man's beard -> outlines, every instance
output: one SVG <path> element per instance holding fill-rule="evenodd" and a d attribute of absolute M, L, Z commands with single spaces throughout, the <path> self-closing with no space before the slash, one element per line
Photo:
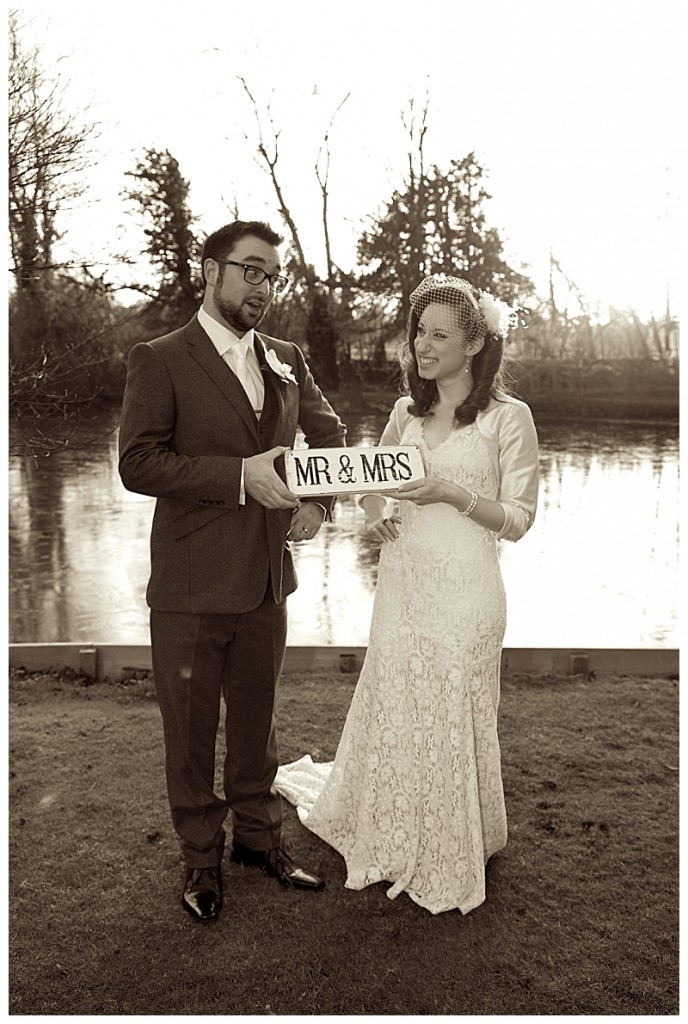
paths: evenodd
<path fill-rule="evenodd" d="M 246 301 L 240 305 L 219 297 L 219 291 L 222 283 L 217 282 L 214 289 L 214 303 L 221 316 L 233 330 L 242 334 L 255 327 L 260 323 L 264 316 L 268 305 L 258 298 L 250 300 L 251 306 Z M 260 301 L 261 307 L 257 307 Z"/>

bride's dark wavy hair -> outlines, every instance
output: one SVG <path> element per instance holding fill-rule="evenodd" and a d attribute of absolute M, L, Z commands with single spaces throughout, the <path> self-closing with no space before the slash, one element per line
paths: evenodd
<path fill-rule="evenodd" d="M 465 400 L 456 407 L 454 414 L 454 425 L 464 425 L 474 422 L 478 413 L 486 408 L 492 398 L 499 398 L 499 392 L 507 392 L 506 376 L 502 365 L 504 349 L 504 340 L 502 336 L 488 331 L 480 314 L 463 292 L 452 285 L 440 283 L 426 291 L 418 308 L 412 308 L 408 319 L 407 335 L 400 354 L 403 384 L 413 401 L 409 408 L 410 414 L 421 417 L 426 416 L 439 395 L 436 381 L 420 378 L 415 348 L 419 320 L 425 308 L 432 303 L 439 303 L 449 308 L 464 332 L 466 346 L 469 350 L 472 344 L 484 336 L 483 346 L 472 358 L 473 388 Z M 477 303 L 479 295 L 472 289 Z"/>

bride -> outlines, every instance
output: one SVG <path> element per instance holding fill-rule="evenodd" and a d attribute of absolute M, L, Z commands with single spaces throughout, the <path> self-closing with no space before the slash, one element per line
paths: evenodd
<path fill-rule="evenodd" d="M 342 854 L 347 865 L 347 888 L 358 889 L 379 882 L 392 883 L 386 894 L 393 899 L 402 891 L 433 914 L 457 908 L 466 914 L 485 900 L 485 863 L 506 844 L 507 830 L 497 729 L 500 660 L 507 613 L 496 542 L 520 539 L 534 522 L 538 483 L 537 437 L 529 408 L 501 390 L 501 362 L 511 314 L 505 304 L 458 278 L 435 275 L 424 279 L 412 294 L 404 367 L 408 395 L 397 400 L 379 444 L 417 444 L 422 455 L 427 476 L 390 494 L 361 497 L 367 529 L 382 542 L 369 645 L 334 763 L 314 766 L 309 756 L 279 769 L 274 787 L 298 807 L 306 826 Z"/>

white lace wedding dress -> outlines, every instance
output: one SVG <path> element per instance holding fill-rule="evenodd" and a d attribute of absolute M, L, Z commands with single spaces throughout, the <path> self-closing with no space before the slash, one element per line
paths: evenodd
<path fill-rule="evenodd" d="M 279 769 L 274 787 L 299 808 L 299 815 L 306 826 L 342 854 L 347 865 L 347 888 L 358 889 L 384 880 L 392 883 L 386 894 L 392 899 L 403 891 L 433 914 L 457 908 L 466 914 L 485 900 L 485 865 L 489 857 L 505 845 L 507 833 L 497 730 L 500 656 L 505 624 L 505 598 L 494 535 L 443 502 L 422 507 L 401 501 L 399 539 L 382 545 L 368 650 L 333 765 L 314 765 L 309 756 Z M 425 443 L 421 418 L 412 418 L 400 441 L 419 445 L 428 473 L 459 483 L 485 497 L 497 499 L 498 483 L 492 461 L 475 423 L 454 431 L 431 451 Z"/>

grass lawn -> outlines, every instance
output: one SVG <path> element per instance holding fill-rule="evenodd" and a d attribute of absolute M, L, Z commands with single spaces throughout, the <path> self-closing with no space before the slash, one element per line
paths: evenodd
<path fill-rule="evenodd" d="M 510 843 L 488 866 L 487 901 L 466 917 L 456 911 L 433 916 L 403 895 L 389 902 L 384 883 L 356 893 L 344 888 L 345 869 L 340 856 L 301 826 L 293 808 L 285 806 L 284 845 L 329 881 L 324 893 L 288 892 L 256 870 L 225 863 L 226 906 L 218 922 L 205 926 L 190 919 L 178 905 L 183 870 L 166 803 L 161 722 L 150 680 L 86 685 L 78 680 L 17 672 L 10 681 L 10 881 L 9 1012 L 20 1015 L 365 1014 L 677 1015 L 678 1009 L 678 682 L 666 679 L 511 676 L 503 679 L 500 730 Z M 278 711 L 281 761 L 310 752 L 316 761 L 333 758 L 356 677 L 315 673 L 282 678 Z"/>

